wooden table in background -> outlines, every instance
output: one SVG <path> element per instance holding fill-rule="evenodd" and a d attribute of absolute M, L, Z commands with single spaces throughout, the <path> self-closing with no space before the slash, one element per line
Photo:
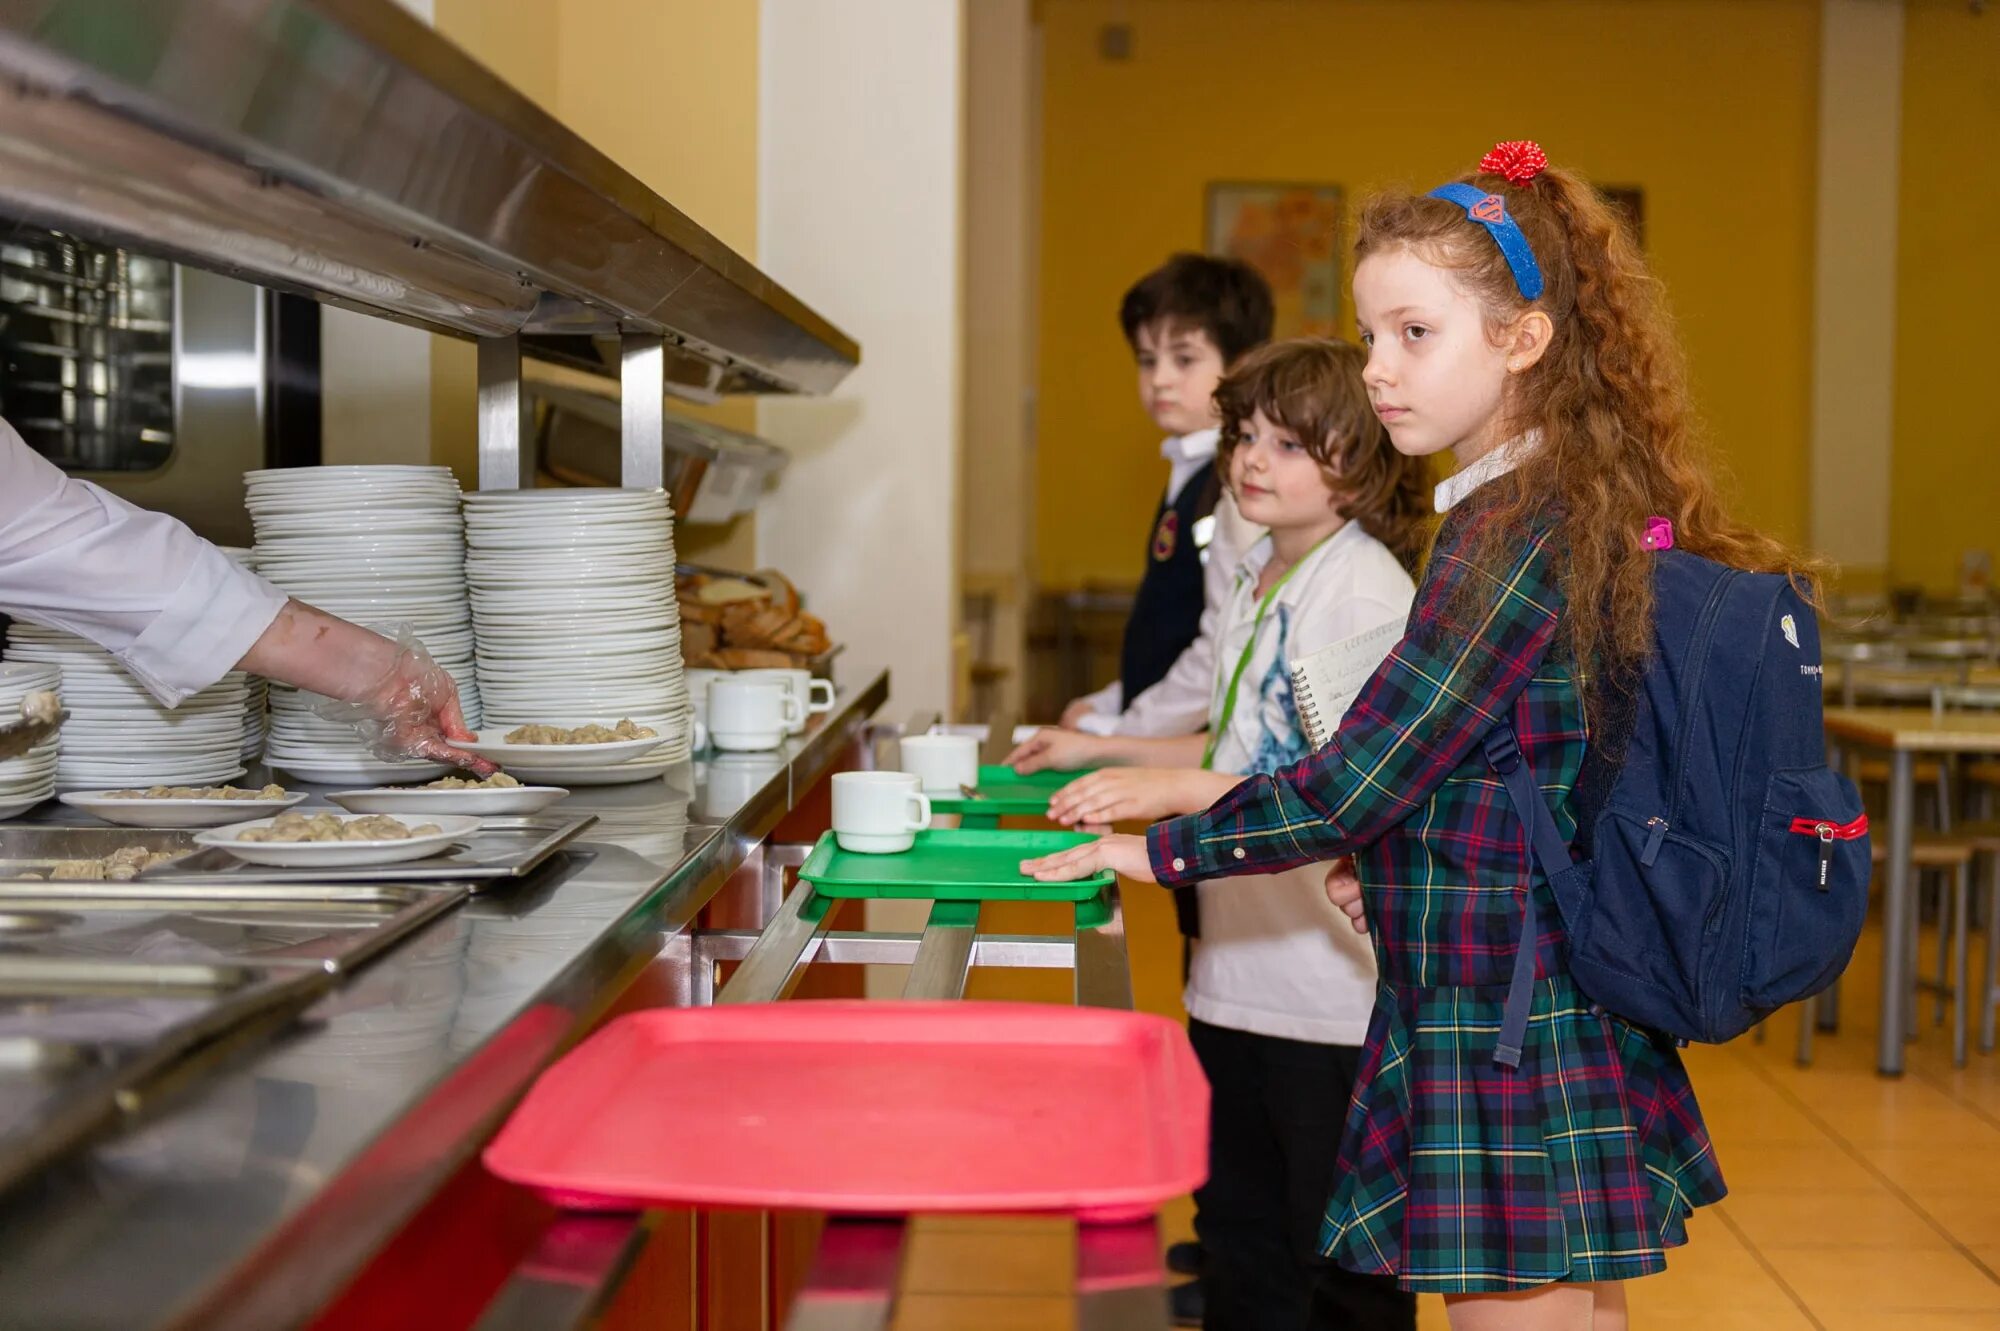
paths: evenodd
<path fill-rule="evenodd" d="M 1887 864 L 1878 1070 L 1885 1075 L 1900 1075 L 1904 1060 L 1905 1004 L 1912 1003 L 1909 952 L 1915 915 L 1910 908 L 1910 860 L 1913 831 L 1913 760 L 1918 753 L 1946 757 L 1959 754 L 2000 755 L 2000 712 L 1934 712 L 1930 707 L 1828 707 L 1825 712 L 1825 731 L 1842 745 L 1884 750 L 1892 760 L 1888 804 L 1890 836 Z"/>

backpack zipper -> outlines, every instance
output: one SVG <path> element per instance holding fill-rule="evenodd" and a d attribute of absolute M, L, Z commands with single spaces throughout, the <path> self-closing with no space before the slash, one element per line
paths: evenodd
<path fill-rule="evenodd" d="M 1667 816 L 1648 818 L 1649 834 L 1640 858 L 1641 864 L 1650 868 L 1654 863 L 1680 803 L 1686 756 L 1692 733 L 1694 710 L 1691 704 L 1698 694 L 1710 643 L 1725 593 L 1739 571 L 1727 568 L 1712 589 L 1699 616 L 1693 638 L 1690 676 L 1682 691 L 1677 743 L 1670 781 Z"/>
<path fill-rule="evenodd" d="M 1868 819 L 1865 813 L 1852 822 L 1841 824 L 1801 817 L 1794 818 L 1789 829 L 1792 834 L 1815 835 L 1819 843 L 1817 890 L 1824 892 L 1829 890 L 1829 879 L 1833 845 L 1836 840 L 1855 840 L 1868 834 Z"/>
<path fill-rule="evenodd" d="M 1642 849 L 1641 860 L 1642 865 L 1650 866 L 1654 864 L 1669 827 L 1668 822 L 1663 818 L 1655 816 L 1646 820 L 1645 825 L 1650 831 Z"/>

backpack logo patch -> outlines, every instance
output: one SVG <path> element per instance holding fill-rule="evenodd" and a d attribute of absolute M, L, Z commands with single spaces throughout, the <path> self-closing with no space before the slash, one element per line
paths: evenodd
<path fill-rule="evenodd" d="M 1790 614 L 1781 615 L 1780 624 L 1781 632 L 1788 643 L 1795 649 L 1799 648 L 1800 644 L 1794 619 Z"/>

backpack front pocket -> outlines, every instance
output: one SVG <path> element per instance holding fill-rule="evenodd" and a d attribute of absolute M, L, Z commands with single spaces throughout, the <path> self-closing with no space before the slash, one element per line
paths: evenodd
<path fill-rule="evenodd" d="M 1758 830 L 1758 851 L 1748 887 L 1749 899 L 1742 974 L 1743 1002 L 1750 1007 L 1770 1010 L 1820 992 L 1838 977 L 1850 958 L 1865 917 L 1871 872 L 1868 824 L 1857 790 L 1845 777 L 1822 765 L 1810 768 L 1781 770 L 1771 776 Z"/>
<path fill-rule="evenodd" d="M 1587 994 L 1623 1017 L 1664 1030 L 1688 1032 L 1706 1029 L 1698 984 L 1712 924 L 1725 899 L 1731 873 L 1725 850 L 1671 830 L 1661 818 L 1641 818 L 1614 808 L 1599 823 L 1595 852 L 1598 874 L 1589 901 L 1572 929 L 1572 965 Z"/>

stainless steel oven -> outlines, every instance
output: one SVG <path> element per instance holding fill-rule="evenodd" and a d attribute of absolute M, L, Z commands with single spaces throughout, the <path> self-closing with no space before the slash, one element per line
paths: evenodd
<path fill-rule="evenodd" d="M 317 306 L 240 281 L 32 226 L 0 224 L 0 414 L 43 456 L 137 504 L 172 514 L 219 544 L 248 545 L 252 534 L 242 504 L 242 472 L 277 462 L 317 461 Z"/>

